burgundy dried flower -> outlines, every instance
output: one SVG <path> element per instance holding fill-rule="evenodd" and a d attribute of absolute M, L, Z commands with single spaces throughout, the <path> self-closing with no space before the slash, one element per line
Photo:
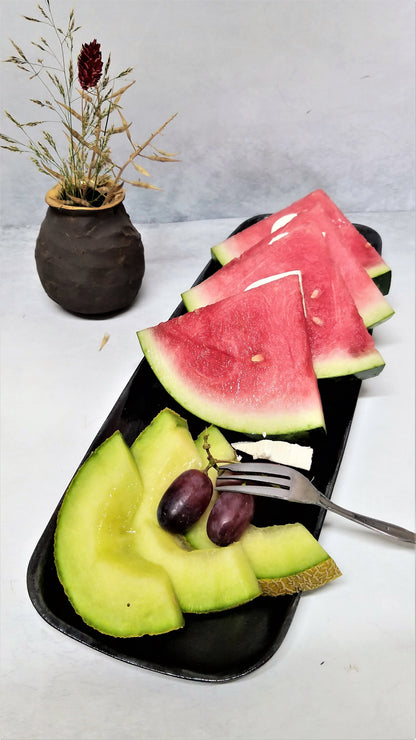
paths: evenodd
<path fill-rule="evenodd" d="M 78 59 L 78 78 L 83 91 L 96 86 L 100 79 L 103 67 L 100 46 L 95 39 L 91 43 L 83 44 Z"/>

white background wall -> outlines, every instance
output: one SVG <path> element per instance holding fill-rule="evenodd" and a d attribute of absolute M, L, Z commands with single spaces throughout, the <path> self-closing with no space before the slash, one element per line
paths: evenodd
<path fill-rule="evenodd" d="M 414 0 L 119 0 L 92 0 L 82 3 L 71 0 L 51 0 L 62 26 L 74 4 L 77 23 L 83 27 L 76 36 L 78 46 L 95 38 L 101 43 L 104 57 L 111 50 L 114 72 L 133 65 L 136 84 L 124 97 L 124 110 L 136 140 L 143 140 L 173 112 L 180 113 L 160 141 L 161 148 L 180 153 L 181 164 L 153 165 L 151 181 L 164 189 L 160 192 L 129 188 L 126 206 L 135 223 L 246 216 L 276 210 L 316 187 L 323 187 L 345 211 L 409 210 L 414 206 Z M 45 210 L 43 194 L 53 183 L 21 155 L 1 151 L 1 216 L 4 224 L 40 222 Z M 1 0 L 0 58 L 4 59 L 12 53 L 9 36 L 27 51 L 42 30 L 21 18 L 22 14 L 34 15 L 36 0 Z M 41 90 L 10 64 L 0 64 L 1 106 L 25 121 L 39 118 L 40 109 L 27 103 L 30 97 L 40 97 Z M 13 128 L 2 115 L 0 130 L 13 136 Z"/>

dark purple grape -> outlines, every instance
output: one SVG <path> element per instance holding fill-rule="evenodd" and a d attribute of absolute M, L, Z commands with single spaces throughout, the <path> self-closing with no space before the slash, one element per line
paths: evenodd
<path fill-rule="evenodd" d="M 254 513 L 254 499 L 252 495 L 248 494 L 228 492 L 226 491 L 220 494 L 211 511 L 207 523 L 207 534 L 213 543 L 220 546 L 226 546 L 240 539 L 242 535 L 247 528 L 251 521 Z"/>
<path fill-rule="evenodd" d="M 212 482 L 206 473 L 197 469 L 189 469 L 178 476 L 171 484 L 160 501 L 157 512 L 158 522 L 162 528 L 174 534 L 184 534 L 199 519 L 206 509 L 211 499 L 213 490 Z"/>

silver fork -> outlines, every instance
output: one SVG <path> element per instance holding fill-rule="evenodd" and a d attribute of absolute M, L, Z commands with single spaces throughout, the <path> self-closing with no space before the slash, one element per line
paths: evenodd
<path fill-rule="evenodd" d="M 236 463 L 218 464 L 220 470 L 217 480 L 216 486 L 220 492 L 229 491 L 282 499 L 293 502 L 314 504 L 340 515 L 350 520 L 405 542 L 416 543 L 416 534 L 399 526 L 364 515 L 353 512 L 334 503 L 326 496 L 317 490 L 307 478 L 295 469 L 275 463 L 244 462 Z"/>

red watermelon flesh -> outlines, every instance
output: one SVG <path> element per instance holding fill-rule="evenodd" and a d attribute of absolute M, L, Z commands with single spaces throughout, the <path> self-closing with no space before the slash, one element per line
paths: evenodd
<path fill-rule="evenodd" d="M 281 436 L 324 427 L 324 420 L 320 396 L 312 362 L 299 278 L 293 274 L 286 277 L 225 299 L 221 301 L 138 332 L 138 337 L 145 356 L 162 386 L 188 411 L 210 423 L 232 430 L 249 434 Z"/>
<path fill-rule="evenodd" d="M 341 269 L 346 283 L 359 312 L 365 324 L 369 328 L 389 318 L 394 312 L 390 304 L 362 266 L 350 248 L 350 244 L 341 238 L 339 229 L 335 227 L 332 221 L 320 203 L 310 200 L 309 207 L 294 218 L 283 228 L 278 229 L 262 241 L 264 245 L 278 238 L 283 234 L 297 228 L 300 224 L 315 223 L 327 237 L 327 241 L 331 256 Z M 309 248 L 305 243 L 305 251 L 309 252 Z M 248 251 L 246 248 L 242 254 Z"/>
<path fill-rule="evenodd" d="M 372 278 L 374 278 L 386 273 L 391 273 L 390 269 L 376 249 L 362 236 L 334 202 L 323 190 L 319 189 L 311 193 L 309 199 L 309 205 L 312 212 L 315 204 L 320 205 L 324 210 L 337 230 L 339 235 L 346 247 L 354 254 L 356 258 Z"/>
<path fill-rule="evenodd" d="M 312 211 L 318 204 L 323 208 L 328 218 L 338 230 L 340 235 L 356 258 L 372 278 L 391 273 L 390 269 L 376 249 L 363 237 L 332 200 L 323 190 L 317 189 L 285 208 L 273 214 L 233 236 L 212 248 L 212 253 L 221 264 L 225 264 L 242 253 L 259 241 L 278 232 L 299 215 Z M 385 292 L 388 292 L 389 284 L 388 280 Z"/>
<path fill-rule="evenodd" d="M 328 236 L 324 236 L 317 225 L 306 218 L 299 218 L 296 225 L 288 232 L 282 231 L 276 240 L 260 242 L 220 269 L 205 281 L 185 292 L 182 297 L 187 308 L 191 310 L 214 303 L 230 295 L 244 291 L 253 283 L 293 270 L 299 270 L 301 274 L 307 326 L 315 372 L 318 378 L 335 377 L 351 374 L 372 375 L 379 373 L 384 366 L 384 362 L 362 320 L 341 273 L 331 256 L 328 244 Z"/>

